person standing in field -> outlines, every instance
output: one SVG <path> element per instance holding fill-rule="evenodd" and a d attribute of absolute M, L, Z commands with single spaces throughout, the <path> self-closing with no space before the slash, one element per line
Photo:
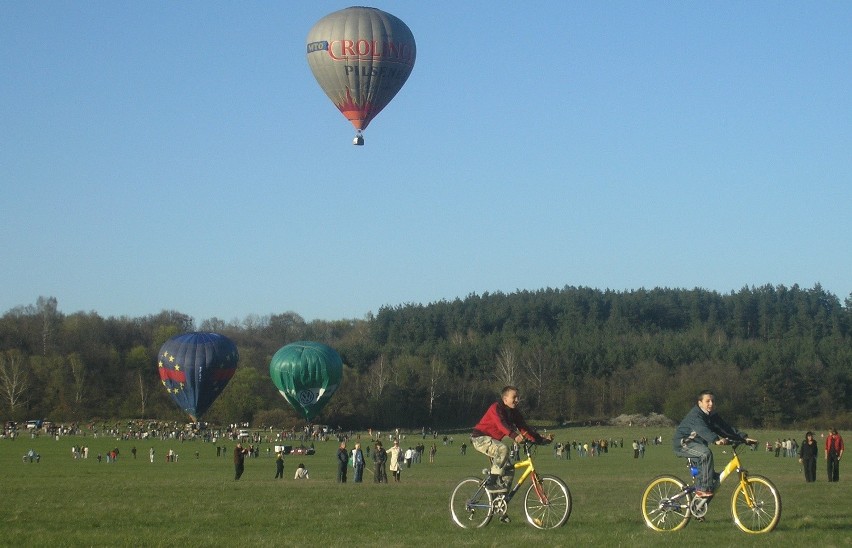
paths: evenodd
<path fill-rule="evenodd" d="M 239 480 L 244 471 L 244 463 L 245 457 L 248 452 L 248 450 L 242 447 L 242 443 L 237 443 L 237 444 L 234 450 L 233 457 L 235 469 L 235 481 Z"/>
<path fill-rule="evenodd" d="M 392 447 L 387 451 L 389 463 L 388 467 L 394 478 L 395 482 L 400 482 L 401 478 L 401 472 L 403 457 L 403 453 L 399 446 L 399 441 L 395 440 Z"/>
<path fill-rule="evenodd" d="M 347 479 L 347 473 L 349 457 L 349 453 L 346 448 L 346 441 L 341 441 L 336 455 L 337 461 L 337 483 L 346 483 Z"/>
<path fill-rule="evenodd" d="M 374 483 L 387 483 L 386 468 L 387 453 L 383 446 L 381 440 L 375 442 L 375 447 L 372 458 L 373 458 L 375 470 L 374 477 Z"/>
<path fill-rule="evenodd" d="M 154 447 L 151 447 L 149 451 L 149 458 L 151 463 L 155 462 L 154 461 L 155 455 L 155 451 Z"/>
<path fill-rule="evenodd" d="M 806 482 L 812 482 L 816 481 L 816 463 L 818 455 L 818 446 L 814 438 L 813 432 L 806 432 L 806 438 L 802 443 L 799 449 L 799 461 L 803 466 L 804 474 Z"/>
<path fill-rule="evenodd" d="M 276 460 L 276 472 L 275 479 L 283 479 L 284 463 L 284 456 L 283 449 L 277 453 Z"/>
<path fill-rule="evenodd" d="M 844 441 L 835 428 L 830 428 L 829 434 L 826 438 L 825 451 L 825 456 L 827 464 L 828 482 L 835 482 L 839 481 L 839 465 L 844 449 Z"/>
<path fill-rule="evenodd" d="M 364 467 L 365 465 L 364 454 L 361 448 L 360 442 L 356 442 L 355 446 L 352 452 L 352 463 L 354 471 L 354 482 L 358 483 L 362 482 Z"/>

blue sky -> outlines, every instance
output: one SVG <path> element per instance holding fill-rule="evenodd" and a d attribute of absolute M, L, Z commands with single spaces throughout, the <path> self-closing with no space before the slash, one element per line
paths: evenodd
<path fill-rule="evenodd" d="M 320 17 L 352 4 L 335 2 L 48 2 L 0 2 L 0 312 L 54 295 L 62 312 L 94 311 L 104 316 L 145 316 L 165 309 L 228 321 L 294 310 L 308 320 L 361 318 L 385 305 L 431 302 L 487 292 L 579 286 L 618 290 L 698 287 L 727 293 L 751 285 L 821 286 L 843 300 L 852 293 L 852 32 L 852 2 L 806 2 L 385 2 L 373 5 L 404 19 L 417 39 L 417 62 L 405 87 L 365 132 L 366 146 L 351 146 L 353 130 L 316 84 L 305 59 L 305 35 Z"/>

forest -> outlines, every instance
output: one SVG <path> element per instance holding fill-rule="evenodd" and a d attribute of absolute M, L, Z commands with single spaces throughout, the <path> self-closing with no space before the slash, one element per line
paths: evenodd
<path fill-rule="evenodd" d="M 482 294 L 433 303 L 386 306 L 362 319 L 308 322 L 292 311 L 227 322 L 216 318 L 197 320 L 174 310 L 143 317 L 102 317 L 94 312 L 61 313 L 56 297 L 39 297 L 35 304 L 13 308 L 0 316 L 0 419 L 9 420 L 45 419 L 57 422 L 84 422 L 142 418 L 186 420 L 161 386 L 157 370 L 157 350 L 171 336 L 192 330 L 222 333 L 236 342 L 241 357 L 235 375 L 203 419 L 218 424 L 249 422 L 254 426 L 297 427 L 305 424 L 278 393 L 269 376 L 269 359 L 282 346 L 301 339 L 322 342 L 336 348 L 344 360 L 343 384 L 315 422 L 348 429 L 385 428 L 466 428 L 476 421 L 504 384 L 519 386 L 525 413 L 534 420 L 552 424 L 582 424 L 626 414 L 660 413 L 677 420 L 693 405 L 698 391 L 710 387 L 717 394 L 717 406 L 728 421 L 758 427 L 807 426 L 850 428 L 852 422 L 852 294 L 842 301 L 818 285 L 809 289 L 768 285 L 724 293 L 700 289 L 643 289 L 619 292 L 582 287 Z"/>

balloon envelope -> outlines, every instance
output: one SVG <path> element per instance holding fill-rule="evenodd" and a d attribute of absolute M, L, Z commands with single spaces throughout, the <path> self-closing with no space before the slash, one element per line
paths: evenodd
<path fill-rule="evenodd" d="M 307 60 L 317 81 L 334 104 L 359 132 L 367 127 L 370 122 L 394 97 L 408 78 L 413 68 L 416 56 L 416 45 L 412 32 L 403 21 L 390 14 L 375 8 L 365 7 L 350 7 L 325 16 L 316 23 L 307 36 Z"/>
<path fill-rule="evenodd" d="M 168 340 L 161 347 L 158 360 L 158 369 L 162 384 L 175 402 L 196 422 L 209 408 L 228 383 L 234 374 L 239 357 L 236 345 L 225 336 L 215 333 L 196 333 L 181 334 Z"/>
<path fill-rule="evenodd" d="M 340 384 L 342 377 L 342 361 L 338 353 L 332 348 L 321 343 L 300 341 L 286 345 L 277 351 L 270 362 L 270 376 L 281 394 L 289 403 L 309 421 L 313 419 L 327 403 Z"/>

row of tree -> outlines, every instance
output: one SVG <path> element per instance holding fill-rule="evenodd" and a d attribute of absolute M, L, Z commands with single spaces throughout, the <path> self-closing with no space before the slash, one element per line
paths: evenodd
<path fill-rule="evenodd" d="M 756 426 L 777 426 L 828 421 L 842 428 L 852 423 L 852 295 L 843 302 L 817 285 L 811 289 L 767 285 L 725 294 L 703 290 L 658 289 L 617 292 L 580 287 L 474 295 L 452 301 L 385 307 L 363 319 L 307 322 L 293 311 L 228 323 L 214 317 L 196 324 L 193 318 L 171 310 L 142 318 L 102 317 L 93 312 L 60 313 L 56 298 L 39 298 L 35 304 L 7 311 L 0 319 L 0 407 L 11 419 L 44 418 L 60 421 L 139 417 L 172 419 L 181 416 L 159 383 L 156 360 L 159 348 L 170 336 L 190 330 L 217 331 L 235 340 L 241 354 L 237 373 L 205 418 L 217 422 L 251 421 L 256 425 L 297 426 L 299 419 L 277 392 L 268 375 L 268 362 L 279 347 L 297 340 L 317 340 L 337 348 L 346 362 L 342 386 L 318 420 L 346 428 L 405 428 L 470 426 L 506 383 L 520 386 L 528 414 L 538 420 L 561 423 L 603 419 L 625 413 L 661 413 L 676 419 L 690 408 L 699 389 L 713 387 L 729 419 Z"/>

